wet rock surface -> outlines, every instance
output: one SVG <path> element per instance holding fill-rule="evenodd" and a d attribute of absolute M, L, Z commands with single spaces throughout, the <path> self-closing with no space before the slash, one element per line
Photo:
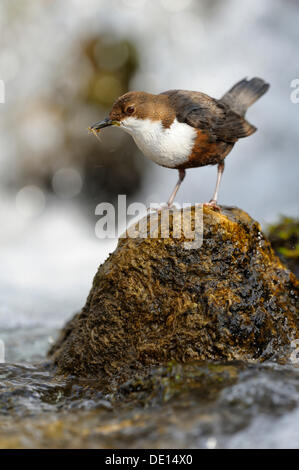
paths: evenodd
<path fill-rule="evenodd" d="M 195 361 L 263 361 L 269 359 L 286 362 L 291 354 L 291 342 L 298 337 L 298 280 L 280 261 L 264 236 L 259 225 L 240 209 L 222 207 L 220 213 L 204 206 L 203 217 L 203 244 L 197 249 L 186 249 L 184 234 L 176 238 L 178 219 L 176 210 L 170 212 L 169 237 L 142 238 L 144 227 L 149 231 L 149 214 L 142 224 L 135 228 L 138 237 L 120 239 L 117 249 L 98 270 L 85 306 L 66 326 L 49 354 L 59 373 L 70 375 L 98 377 L 111 387 L 135 377 L 138 372 L 145 374 L 153 367 L 164 365 L 172 361 L 187 363 Z M 196 224 L 194 207 L 191 213 L 192 225 Z M 161 223 L 159 219 L 156 228 L 159 232 Z"/>
<path fill-rule="evenodd" d="M 271 363 L 251 364 L 239 362 L 223 363 L 192 362 L 188 364 L 171 363 L 165 366 L 154 368 L 127 381 L 107 394 L 103 393 L 101 382 L 97 379 L 82 379 L 55 375 L 45 366 L 0 365 L 0 448 L 198 448 L 298 448 L 299 384 L 299 368 L 295 365 L 282 365 Z"/>

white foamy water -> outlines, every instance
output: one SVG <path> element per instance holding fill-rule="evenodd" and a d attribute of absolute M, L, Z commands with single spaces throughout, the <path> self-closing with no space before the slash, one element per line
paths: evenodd
<path fill-rule="evenodd" d="M 93 233 L 93 228 L 88 225 L 80 210 L 71 203 L 62 202 L 59 206 L 57 200 L 48 200 L 44 213 L 37 217 L 29 218 L 20 213 L 12 198 L 3 198 L 0 207 L 0 218 L 3 223 L 0 236 L 0 257 L 1 261 L 0 278 L 0 338 L 6 340 L 8 349 L 6 356 L 7 361 L 27 359 L 37 354 L 36 348 L 31 351 L 30 337 L 38 336 L 47 339 L 47 331 L 55 332 L 77 311 L 84 305 L 95 273 L 98 267 L 115 247 L 117 240 L 98 240 Z M 43 342 L 42 354 L 47 347 L 47 343 Z M 24 336 L 26 340 L 23 349 Z"/>

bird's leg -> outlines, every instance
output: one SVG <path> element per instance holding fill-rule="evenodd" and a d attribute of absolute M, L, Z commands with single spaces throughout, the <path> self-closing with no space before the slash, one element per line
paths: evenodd
<path fill-rule="evenodd" d="M 220 210 L 220 209 L 217 205 L 218 196 L 219 188 L 222 176 L 224 169 L 224 162 L 222 162 L 218 164 L 218 169 L 216 185 L 214 193 L 212 198 L 209 202 L 209 203 L 204 204 L 206 205 L 215 207 L 215 209 Z"/>
<path fill-rule="evenodd" d="M 170 208 L 173 204 L 173 202 L 178 191 L 182 182 L 184 179 L 186 173 L 184 169 L 179 169 L 179 178 L 173 191 L 171 194 L 169 199 L 167 203 L 168 208 Z"/>
<path fill-rule="evenodd" d="M 219 189 L 222 176 L 224 169 L 224 162 L 222 162 L 218 164 L 218 168 L 216 185 L 214 193 L 212 198 L 210 201 L 210 203 L 215 204 L 217 204 L 218 196 Z"/>

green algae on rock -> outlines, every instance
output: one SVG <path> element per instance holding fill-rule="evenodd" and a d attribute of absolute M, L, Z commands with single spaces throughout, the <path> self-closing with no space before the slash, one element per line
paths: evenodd
<path fill-rule="evenodd" d="M 294 219 L 289 217 L 281 217 L 280 221 L 276 224 L 270 226 L 268 232 L 269 239 L 274 250 L 277 254 L 281 260 L 290 270 L 294 272 L 297 277 L 299 276 L 299 220 Z"/>
<path fill-rule="evenodd" d="M 171 211 L 169 238 L 121 238 L 116 250 L 98 270 L 85 306 L 65 327 L 49 354 L 60 373 L 87 376 L 110 377 L 119 382 L 123 382 L 139 370 L 174 361 L 181 362 L 204 361 L 263 360 L 270 359 L 286 361 L 291 351 L 290 342 L 298 337 L 299 283 L 293 273 L 283 266 L 262 233 L 259 225 L 240 209 L 223 207 L 217 212 L 208 207 L 203 207 L 203 242 L 201 247 L 196 249 L 185 249 L 183 234 L 180 239 L 172 237 L 177 218 L 173 216 L 177 210 Z M 192 207 L 192 219 L 196 210 Z"/>
<path fill-rule="evenodd" d="M 176 408 L 186 406 L 187 403 L 193 402 L 194 408 L 196 402 L 202 404 L 214 401 L 216 400 L 221 390 L 237 382 L 240 373 L 244 368 L 244 364 L 235 362 L 225 363 L 190 362 L 185 364 L 172 362 L 165 366 L 161 366 L 158 368 L 153 368 L 145 374 L 135 376 L 120 386 L 113 395 L 115 403 L 128 404 L 131 406 L 135 403 L 136 406 L 161 406 L 171 401 L 175 404 Z"/>

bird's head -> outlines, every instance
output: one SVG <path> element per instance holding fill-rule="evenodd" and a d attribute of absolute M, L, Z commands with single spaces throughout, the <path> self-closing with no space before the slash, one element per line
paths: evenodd
<path fill-rule="evenodd" d="M 118 126 L 122 128 L 130 134 L 134 135 L 142 127 L 141 124 L 147 120 L 156 121 L 160 119 L 164 127 L 168 127 L 167 124 L 172 122 L 175 116 L 174 111 L 169 104 L 168 97 L 162 94 L 156 95 L 144 92 L 128 92 L 117 99 L 114 104 L 108 117 L 103 120 L 96 123 L 91 126 L 91 131 L 97 131 L 108 126 Z"/>

